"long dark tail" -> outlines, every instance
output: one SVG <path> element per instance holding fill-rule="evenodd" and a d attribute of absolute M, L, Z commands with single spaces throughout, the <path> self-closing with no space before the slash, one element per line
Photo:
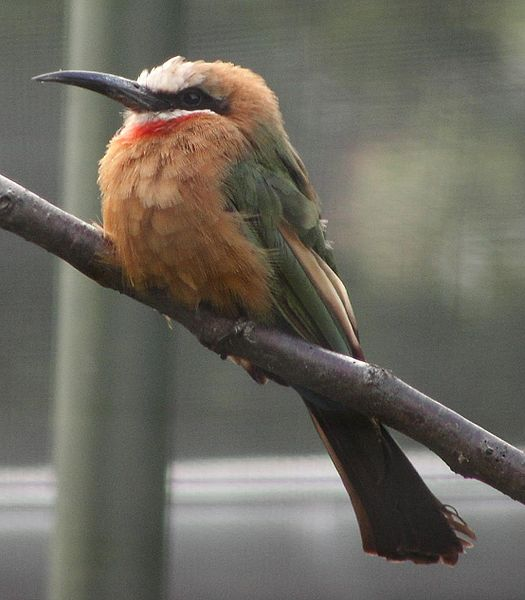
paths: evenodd
<path fill-rule="evenodd" d="M 410 560 L 416 563 L 444 563 L 452 566 L 457 562 L 459 554 L 472 545 L 468 538 L 475 540 L 475 535 L 453 508 L 443 505 L 430 491 L 410 462 L 384 427 L 357 413 L 347 411 L 343 412 L 322 408 L 322 402 L 312 402 L 312 395 L 304 398 L 316 427 L 344 483 L 356 512 L 365 551 L 392 560 Z"/>

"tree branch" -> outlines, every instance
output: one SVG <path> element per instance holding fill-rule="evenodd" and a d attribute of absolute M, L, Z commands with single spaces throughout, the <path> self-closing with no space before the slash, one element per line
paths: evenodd
<path fill-rule="evenodd" d="M 232 354 L 246 358 L 265 371 L 293 386 L 308 388 L 341 404 L 378 419 L 423 444 L 440 456 L 454 471 L 464 476 L 477 479 L 525 504 L 525 454 L 512 446 L 406 384 L 385 369 L 325 350 L 307 342 L 275 330 L 269 330 L 251 323 L 240 326 L 238 322 L 219 317 L 204 309 L 193 312 L 173 303 L 163 290 L 138 291 L 127 284 L 120 268 L 115 262 L 113 249 L 100 228 L 85 223 L 54 206 L 5 177 L 0 176 L 0 227 L 16 234 L 58 256 L 101 285 L 121 292 L 177 320 L 197 337 L 202 344 L 221 355 Z"/>

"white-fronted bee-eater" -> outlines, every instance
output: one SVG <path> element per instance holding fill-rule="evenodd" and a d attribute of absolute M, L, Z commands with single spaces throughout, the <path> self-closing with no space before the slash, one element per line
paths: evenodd
<path fill-rule="evenodd" d="M 288 139 L 276 96 L 258 74 L 227 62 L 191 62 L 178 56 L 140 75 L 136 81 L 103 73 L 83 71 L 61 71 L 38 76 L 38 81 L 53 81 L 83 87 L 103 94 L 126 107 L 123 126 L 113 137 L 100 163 L 99 182 L 103 200 L 103 226 L 132 285 L 141 288 L 151 286 L 167 288 L 174 300 L 193 309 L 203 304 L 224 316 L 246 318 L 296 335 L 331 350 L 364 360 L 355 319 L 346 290 L 340 279 L 320 215 L 318 199 L 303 164 Z M 386 429 L 376 420 L 337 406 L 337 402 L 300 390 L 316 428 L 339 473 L 355 509 L 365 551 L 396 561 L 454 564 L 475 535 L 453 508 L 443 504 L 433 495 Z M 239 361 L 257 380 L 265 375 L 244 361 Z"/>

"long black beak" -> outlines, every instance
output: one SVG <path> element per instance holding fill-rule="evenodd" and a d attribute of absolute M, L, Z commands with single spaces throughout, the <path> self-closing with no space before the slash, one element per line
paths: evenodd
<path fill-rule="evenodd" d="M 133 111 L 142 112 L 150 111 L 157 112 L 169 110 L 171 106 L 165 95 L 156 93 L 135 81 L 109 74 L 89 71 L 64 70 L 35 76 L 33 80 L 44 82 L 51 81 L 77 86 L 97 92 L 115 100 Z"/>

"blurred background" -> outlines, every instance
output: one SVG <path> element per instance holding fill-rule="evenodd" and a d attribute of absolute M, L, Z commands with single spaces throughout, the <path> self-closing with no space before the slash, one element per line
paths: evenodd
<path fill-rule="evenodd" d="M 30 78 L 62 67 L 106 70 L 132 78 L 173 55 L 233 61 L 261 73 L 279 96 L 289 135 L 306 164 L 320 196 L 342 277 L 349 289 L 368 360 L 393 370 L 402 379 L 516 445 L 525 442 L 522 372 L 525 356 L 525 9 L 523 1 L 321 1 L 183 0 L 157 10 L 136 1 L 116 2 L 118 44 L 97 64 L 71 64 L 71 5 L 53 0 L 7 0 L 0 9 L 0 132 L 0 172 L 59 205 L 66 185 L 64 181 L 67 92 L 58 86 L 38 86 Z M 133 320 L 156 332 L 152 346 L 163 366 L 169 457 L 173 462 L 168 598 L 433 598 L 521 598 L 525 580 L 523 572 L 524 508 L 483 486 L 455 478 L 439 462 L 404 440 L 441 499 L 455 505 L 478 533 L 479 543 L 454 569 L 391 564 L 362 555 L 353 512 L 298 397 L 275 384 L 259 388 L 238 369 L 206 351 L 180 327 L 170 330 L 159 315 L 105 290 L 119 316 L 133 310 Z M 53 516 L 53 402 L 60 336 L 56 333 L 60 305 L 58 260 L 10 234 L 0 231 L 0 596 L 8 600 L 45 598 L 48 575 L 48 542 Z M 89 103 L 104 103 L 103 134 L 95 155 L 103 155 L 105 142 L 120 124 L 119 107 L 82 91 Z M 96 158 L 84 166 L 90 186 L 78 190 L 96 201 L 78 215 L 97 222 Z M 117 317 L 107 345 L 133 347 L 135 330 Z M 133 377 L 127 362 L 114 366 L 120 378 Z M 151 44 L 162 22 L 162 40 Z"/>

